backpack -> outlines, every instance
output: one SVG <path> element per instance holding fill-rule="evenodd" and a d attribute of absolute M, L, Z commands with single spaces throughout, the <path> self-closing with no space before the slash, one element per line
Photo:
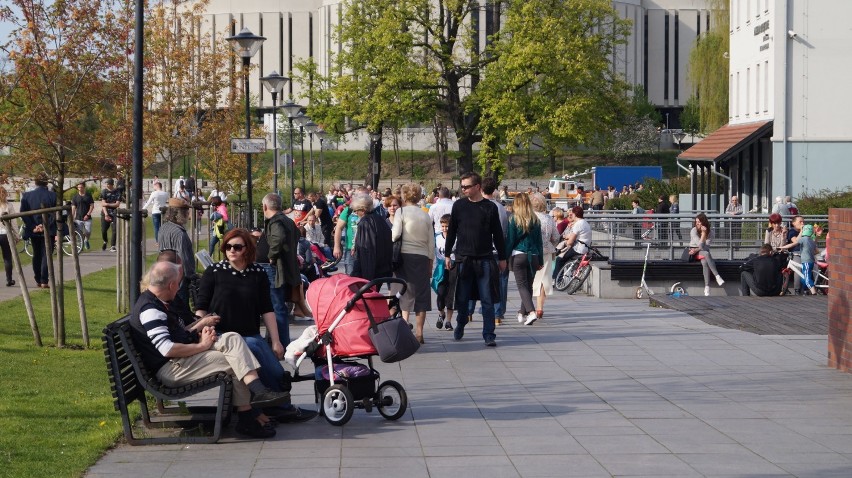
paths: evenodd
<path fill-rule="evenodd" d="M 798 208 L 796 206 L 792 205 L 791 205 L 788 207 L 790 215 L 795 216 L 799 214 Z"/>

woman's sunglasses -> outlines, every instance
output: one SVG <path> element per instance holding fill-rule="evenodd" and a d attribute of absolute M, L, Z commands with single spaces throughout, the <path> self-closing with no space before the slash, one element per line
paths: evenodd
<path fill-rule="evenodd" d="M 232 251 L 238 252 L 242 251 L 246 246 L 243 244 L 229 244 L 231 243 L 224 245 L 224 249 L 227 251 L 234 250 Z"/>

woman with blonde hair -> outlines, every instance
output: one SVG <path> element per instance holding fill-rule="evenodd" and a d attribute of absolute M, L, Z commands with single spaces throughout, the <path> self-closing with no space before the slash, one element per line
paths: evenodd
<path fill-rule="evenodd" d="M 400 194 L 404 206 L 395 213 L 392 231 L 392 241 L 402 241 L 401 249 L 403 266 L 395 271 L 396 277 L 406 281 L 407 290 L 400 300 L 401 311 L 404 319 L 409 321 L 410 312 L 414 312 L 416 317 L 415 334 L 420 343 L 424 343 L 423 328 L 427 312 L 431 310 L 431 300 L 430 273 L 433 269 L 435 246 L 434 228 L 430 216 L 417 205 L 422 197 L 421 188 L 418 184 L 411 183 L 402 185 Z"/>
<path fill-rule="evenodd" d="M 543 268 L 542 262 L 543 254 L 541 223 L 534 211 L 529 196 L 525 193 L 520 193 L 515 196 L 513 203 L 514 212 L 508 223 L 506 245 L 507 256 L 509 257 L 509 268 L 514 274 L 521 299 L 521 307 L 518 313 L 518 322 L 529 325 L 536 321 L 538 317 L 532 300 L 533 282 L 533 277 L 535 273 Z"/>
<path fill-rule="evenodd" d="M 541 225 L 542 253 L 542 268 L 535 272 L 532 289 L 533 294 L 536 298 L 536 315 L 537 319 L 541 319 L 543 315 L 543 309 L 546 296 L 553 294 L 553 283 L 551 271 L 553 266 L 553 256 L 556 251 L 555 245 L 560 242 L 561 236 L 557 229 L 557 225 L 553 218 L 546 213 L 546 200 L 543 195 L 539 193 L 534 193 L 530 198 L 534 212 Z"/>
<path fill-rule="evenodd" d="M 16 283 L 12 276 L 14 268 L 13 267 L 11 253 L 11 246 L 8 239 L 6 223 L 0 220 L 0 250 L 2 250 L 2 254 L 7 282 L 7 287 L 14 286 Z M 10 214 L 14 212 L 8 202 L 8 193 L 5 187 L 0 186 L 0 215 L 6 214 Z M 12 230 L 12 234 L 17 240 L 15 228 L 15 222 L 13 219 L 10 223 Z"/>

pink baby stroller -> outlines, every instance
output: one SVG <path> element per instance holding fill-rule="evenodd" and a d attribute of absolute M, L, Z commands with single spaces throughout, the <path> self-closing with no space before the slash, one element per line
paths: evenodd
<path fill-rule="evenodd" d="M 407 396 L 401 384 L 391 380 L 380 383 L 380 374 L 373 366 L 373 356 L 380 354 L 375 345 L 379 329 L 393 324 L 400 333 L 392 339 L 406 349 L 391 360 L 382 355 L 384 361 L 397 361 L 410 356 L 419 346 L 406 323 L 403 331 L 397 321 L 403 320 L 397 315 L 391 316 L 390 308 L 398 309 L 398 299 L 405 291 L 405 282 L 394 278 L 384 278 L 371 281 L 340 274 L 314 281 L 307 292 L 307 301 L 312 310 L 318 331 L 315 346 L 308 349 L 306 355 L 311 355 L 315 365 L 315 397 L 320 406 L 320 412 L 331 425 L 341 426 L 349 421 L 356 407 L 370 412 L 374 406 L 387 420 L 396 420 L 404 415 L 407 407 Z M 384 295 L 377 291 L 386 284 L 389 291 L 391 283 L 402 284 L 402 291 L 397 294 Z M 360 364 L 359 360 L 366 359 L 368 365 Z M 416 345 L 410 345 L 411 338 Z"/>

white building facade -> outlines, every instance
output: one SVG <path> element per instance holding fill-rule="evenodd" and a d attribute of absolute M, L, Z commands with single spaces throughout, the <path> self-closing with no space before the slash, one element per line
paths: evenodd
<path fill-rule="evenodd" d="M 720 194 L 741 196 L 741 202 L 747 210 L 765 211 L 772 207 L 773 197 L 847 188 L 852 182 L 852 172 L 849 167 L 852 156 L 852 123 L 848 120 L 852 106 L 852 52 L 852 29 L 849 25 L 852 3 L 846 0 L 732 0 L 730 16 L 729 124 L 680 156 L 698 170 L 713 168 L 730 177 L 729 188 Z"/>

